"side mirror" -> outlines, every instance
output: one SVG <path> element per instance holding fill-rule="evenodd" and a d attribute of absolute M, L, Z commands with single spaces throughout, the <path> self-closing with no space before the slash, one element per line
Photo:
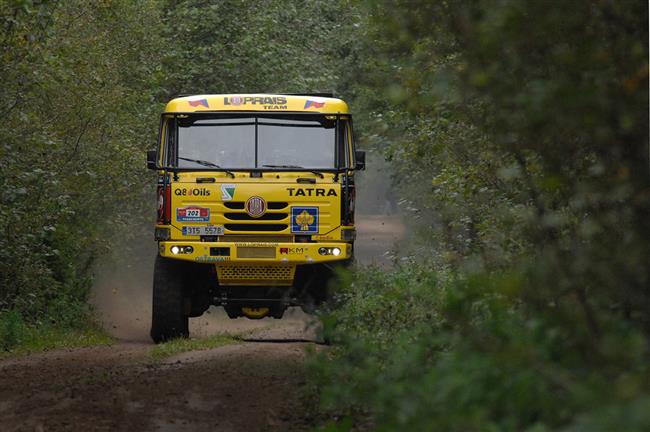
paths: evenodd
<path fill-rule="evenodd" d="M 357 150 L 356 152 L 355 150 L 355 155 L 356 163 L 355 170 L 365 170 L 366 166 L 366 153 L 365 151 Z"/>
<path fill-rule="evenodd" d="M 151 150 L 147 151 L 147 168 L 153 170 L 158 168 L 157 157 L 157 151 L 155 150 Z"/>

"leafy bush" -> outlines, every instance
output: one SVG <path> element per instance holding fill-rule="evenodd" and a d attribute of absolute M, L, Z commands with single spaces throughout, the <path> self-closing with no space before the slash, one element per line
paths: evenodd
<path fill-rule="evenodd" d="M 107 257 L 117 239 L 121 253 L 142 240 L 142 229 L 150 229 L 155 210 L 153 174 L 144 169 L 144 151 L 153 147 L 162 105 L 178 92 L 290 92 L 325 91 L 343 85 L 339 65 L 347 47 L 335 41 L 352 39 L 351 28 L 358 15 L 347 1 L 288 1 L 222 2 L 149 0 L 138 2 L 123 0 L 104 2 L 26 0 L 0 3 L 0 112 L 3 117 L 0 139 L 0 312 L 17 313 L 28 326 L 54 325 L 74 328 L 88 324 L 87 300 L 97 262 Z"/>
<path fill-rule="evenodd" d="M 78 2 L 21 1 L 0 4 L 0 30 L 2 35 L 0 96 L 3 125 L 0 129 L 0 232 L 0 310 L 18 314 L 29 325 L 46 323 L 72 327 L 86 324 L 89 314 L 85 305 L 90 289 L 94 263 L 110 246 L 111 234 L 125 224 L 147 218 L 151 188 L 142 187 L 148 179 L 142 168 L 144 150 L 153 139 L 157 106 L 150 98 L 157 84 L 154 70 L 159 48 L 158 3 L 153 1 L 136 4 L 126 1 L 90 3 Z"/>
<path fill-rule="evenodd" d="M 412 266 L 384 274 L 376 269 L 360 270 L 341 294 L 342 304 L 325 319 L 326 330 L 337 345 L 312 363 L 312 371 L 321 389 L 321 402 L 326 410 L 347 416 L 362 425 L 372 418 L 373 430 L 597 430 L 607 431 L 613 425 L 626 430 L 643 430 L 650 425 L 650 371 L 647 360 L 650 350 L 643 334 L 625 321 L 612 321 L 602 328 L 602 336 L 597 340 L 591 339 L 580 316 L 576 316 L 577 302 L 572 305 L 549 304 L 545 315 L 541 315 L 517 299 L 530 281 L 519 273 L 432 276 L 428 268 Z"/>
<path fill-rule="evenodd" d="M 22 338 L 25 325 L 19 313 L 15 311 L 0 313 L 0 351 L 9 351 L 20 343 Z"/>
<path fill-rule="evenodd" d="M 647 7 L 637 2 L 580 1 L 560 2 L 481 0 L 451 2 L 367 2 L 364 8 L 363 73 L 361 104 L 368 115 L 366 142 L 384 150 L 413 221 L 418 220 L 421 244 L 413 262 L 386 274 L 363 268 L 342 293 L 340 305 L 325 322 L 339 346 L 315 364 L 325 405 L 345 414 L 363 428 L 368 420 L 377 430 L 649 430 L 650 299 L 649 280 L 650 192 L 648 150 L 648 80 Z"/>

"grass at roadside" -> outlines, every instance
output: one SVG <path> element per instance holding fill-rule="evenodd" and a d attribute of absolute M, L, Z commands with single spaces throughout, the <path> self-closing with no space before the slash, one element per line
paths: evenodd
<path fill-rule="evenodd" d="M 216 335 L 214 336 L 202 339 L 173 339 L 167 342 L 159 344 L 153 347 L 150 353 L 151 358 L 155 361 L 160 361 L 177 354 L 189 351 L 204 350 L 211 349 L 227 345 L 241 342 L 241 337 L 237 336 L 223 335 Z"/>
<path fill-rule="evenodd" d="M 81 329 L 59 328 L 51 326 L 44 326 L 36 327 L 26 326 L 21 329 L 21 334 L 15 345 L 10 348 L 5 348 L 0 351 L 0 359 L 11 357 L 46 351 L 54 349 L 103 345 L 110 345 L 115 341 L 101 329 L 96 327 L 92 327 Z"/>
<path fill-rule="evenodd" d="M 96 322 L 87 308 L 82 304 L 70 304 L 64 309 L 57 309 L 55 313 L 44 316 L 39 320 L 28 321 L 18 310 L 0 311 L 0 359 L 10 357 L 46 351 L 54 349 L 104 345 L 111 345 L 114 341 Z"/>

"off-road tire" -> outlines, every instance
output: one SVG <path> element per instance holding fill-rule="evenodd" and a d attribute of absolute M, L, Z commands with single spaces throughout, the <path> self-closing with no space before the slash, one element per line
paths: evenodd
<path fill-rule="evenodd" d="M 175 338 L 185 338 L 189 337 L 188 316 L 186 312 L 183 285 L 183 262 L 157 256 L 155 261 L 153 281 L 152 324 L 150 335 L 155 343 L 163 342 Z"/>

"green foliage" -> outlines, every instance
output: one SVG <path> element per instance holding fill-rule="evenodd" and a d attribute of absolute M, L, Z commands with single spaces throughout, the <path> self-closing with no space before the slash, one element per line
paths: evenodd
<path fill-rule="evenodd" d="M 335 343 L 334 351 L 324 353 L 312 363 L 312 374 L 322 388 L 321 401 L 325 409 L 366 425 L 370 417 L 373 430 L 610 430 L 611 425 L 626 425 L 625 430 L 642 430 L 650 424 L 650 399 L 647 337 L 628 322 L 620 320 L 605 329 L 601 339 L 594 341 L 575 311 L 579 305 L 549 305 L 547 313 L 542 315 L 525 303 L 517 300 L 527 281 L 524 275 L 510 272 L 461 276 L 452 274 L 433 276 L 429 268 L 412 264 L 387 274 L 374 269 L 359 273 L 341 293 L 342 304 L 326 320 L 326 331 Z M 339 430 L 349 430 L 344 424 Z"/>
<path fill-rule="evenodd" d="M 233 0 L 209 3 L 198 0 L 169 2 L 165 16 L 166 34 L 171 43 L 167 47 L 163 61 L 167 73 L 165 85 L 167 96 L 182 93 L 267 93 L 333 91 L 342 86 L 339 52 L 343 48 L 339 42 L 357 17 L 348 1 L 340 0 L 295 1 Z"/>
<path fill-rule="evenodd" d="M 541 307 L 551 299 L 578 296 L 588 316 L 592 308 L 612 309 L 650 332 L 647 259 L 650 254 L 648 243 L 648 165 L 647 24 L 644 7 L 634 2 L 572 2 L 568 8 L 538 2 L 496 1 L 423 3 L 415 7 L 393 8 L 391 14 L 381 13 L 391 6 L 382 3 L 370 9 L 370 34 L 375 37 L 385 63 L 377 79 L 394 82 L 384 96 L 394 102 L 388 129 L 394 138 L 385 151 L 395 166 L 396 179 L 420 214 L 428 213 L 434 242 L 430 248 L 438 266 L 450 265 L 456 268 L 478 265 L 488 271 L 516 266 L 534 256 L 538 266 L 525 291 L 525 300 Z M 598 335 L 598 324 L 589 318 L 591 332 Z"/>
<path fill-rule="evenodd" d="M 158 22 L 157 2 L 38 2 L 26 1 L 0 3 L 1 73 L 0 95 L 3 124 L 0 130 L 0 274 L 0 310 L 14 310 L 30 323 L 53 321 L 68 326 L 87 322 L 87 313 L 71 312 L 84 309 L 90 286 L 93 263 L 111 246 L 107 240 L 119 228 L 146 217 L 150 191 L 142 169 L 142 152 L 154 138 L 156 106 L 153 101 L 160 45 L 159 33 L 142 26 L 142 22 Z"/>
<path fill-rule="evenodd" d="M 377 274 L 377 269 L 363 269 L 341 294 L 341 304 L 325 321 L 338 347 L 315 363 L 325 405 L 364 430 L 648 430 L 650 305 L 649 280 L 650 191 L 648 167 L 648 80 L 647 7 L 637 2 L 580 1 L 554 2 L 480 0 L 436 2 L 367 1 L 363 10 L 362 79 L 355 108 L 371 113 L 365 121 L 367 143 L 383 151 L 390 163 L 410 221 L 417 221 L 421 245 L 409 264 L 389 274 Z"/>
<path fill-rule="evenodd" d="M 24 323 L 19 313 L 15 311 L 10 311 L 0 315 L 0 351 L 9 351 L 21 342 L 22 336 L 22 331 L 24 328 Z"/>

